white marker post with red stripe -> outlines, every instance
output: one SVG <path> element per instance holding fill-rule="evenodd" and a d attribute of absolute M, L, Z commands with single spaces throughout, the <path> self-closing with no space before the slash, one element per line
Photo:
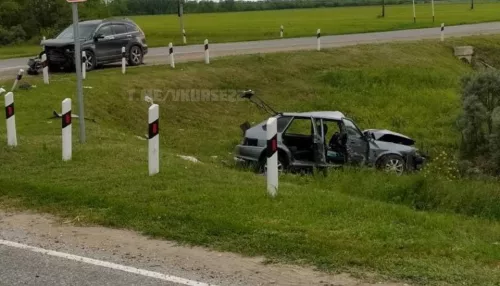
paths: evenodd
<path fill-rule="evenodd" d="M 183 43 L 186 44 L 187 42 L 186 33 L 185 29 L 182 30 L 183 34 Z"/>
<path fill-rule="evenodd" d="M 122 74 L 125 74 L 126 72 L 126 48 L 124 47 L 122 47 Z"/>
<path fill-rule="evenodd" d="M 317 31 L 317 51 L 320 51 L 321 49 L 321 31 L 319 28 Z"/>
<path fill-rule="evenodd" d="M 172 68 L 175 68 L 174 51 L 173 48 L 173 44 L 171 43 L 169 43 L 169 52 L 170 60 L 170 64 Z"/>
<path fill-rule="evenodd" d="M 149 107 L 148 114 L 148 145 L 149 161 L 148 159 L 149 167 L 149 175 L 151 176 L 159 173 L 159 107 L 157 104 L 153 104 Z"/>
<path fill-rule="evenodd" d="M 284 27 L 285 26 L 281 25 L 280 30 L 280 38 L 283 38 L 284 34 Z"/>
<path fill-rule="evenodd" d="M 413 18 L 415 24 L 416 22 L 416 13 L 415 0 L 413 0 Z"/>
<path fill-rule="evenodd" d="M 86 67 L 87 61 L 86 52 L 84 51 L 82 51 L 82 79 L 86 79 Z"/>
<path fill-rule="evenodd" d="M 444 39 L 444 29 L 445 25 L 443 22 L 441 25 L 441 40 L 443 43 Z"/>
<path fill-rule="evenodd" d="M 204 42 L 205 56 L 205 63 L 208 64 L 210 63 L 209 48 L 209 43 L 207 38 Z"/>
<path fill-rule="evenodd" d="M 267 158 L 267 166 L 266 170 L 267 180 L 267 190 L 268 194 L 272 197 L 276 197 L 278 190 L 278 158 L 277 135 L 277 119 L 273 117 L 268 119 L 266 128 L 267 148 L 266 152 Z"/>
<path fill-rule="evenodd" d="M 14 147 L 17 146 L 17 138 L 16 127 L 15 118 L 14 99 L 14 95 L 11 91 L 5 95 L 5 108 L 6 116 L 7 136 L 7 140 L 8 146 Z"/>
<path fill-rule="evenodd" d="M 18 73 L 15 81 L 11 90 L 13 92 L 17 86 L 19 81 L 21 80 L 24 73 L 24 70 L 22 69 L 20 69 Z"/>
<path fill-rule="evenodd" d="M 66 99 L 62 101 L 62 160 L 67 161 L 71 160 L 72 156 L 72 111 L 71 113 L 72 106 L 72 102 L 70 98 L 66 98 Z"/>
<path fill-rule="evenodd" d="M 44 53 L 41 58 L 43 71 L 43 79 L 45 84 L 49 84 L 49 79 L 48 64 L 47 57 L 45 53 Z"/>

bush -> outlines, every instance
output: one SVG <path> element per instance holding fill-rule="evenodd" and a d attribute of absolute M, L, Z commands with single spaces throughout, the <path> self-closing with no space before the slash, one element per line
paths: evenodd
<path fill-rule="evenodd" d="M 500 173 L 500 71 L 485 71 L 466 76 L 462 80 L 462 101 L 463 113 L 459 121 L 459 126 L 462 136 L 461 153 L 462 159 L 468 160 L 484 172 L 495 175 Z"/>
<path fill-rule="evenodd" d="M 27 35 L 25 31 L 23 29 L 21 25 L 17 25 L 17 26 L 12 27 L 9 29 L 3 28 L 5 27 L 0 26 L 0 45 L 13 44 L 21 42 L 26 40 Z"/>

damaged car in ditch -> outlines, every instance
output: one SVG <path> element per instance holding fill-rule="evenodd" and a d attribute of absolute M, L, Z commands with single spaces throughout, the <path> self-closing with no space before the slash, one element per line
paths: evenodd
<path fill-rule="evenodd" d="M 389 130 L 369 129 L 362 131 L 353 120 L 346 117 L 341 111 L 319 111 L 296 113 L 288 112 L 277 112 L 260 99 L 256 100 L 252 90 L 244 92 L 241 96 L 248 99 L 277 118 L 278 166 L 280 172 L 284 171 L 301 170 L 317 168 L 322 169 L 342 166 L 346 165 L 369 166 L 399 175 L 411 171 L 420 170 L 428 158 L 415 147 L 415 141 L 409 137 Z M 256 166 L 259 172 L 265 172 L 267 162 L 266 157 L 266 120 L 252 127 L 247 122 L 241 125 L 244 134 L 242 142 L 235 149 L 235 157 L 236 161 Z"/>

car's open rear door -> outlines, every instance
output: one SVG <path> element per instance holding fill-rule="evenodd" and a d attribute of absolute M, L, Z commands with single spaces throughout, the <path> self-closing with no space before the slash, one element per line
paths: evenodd
<path fill-rule="evenodd" d="M 313 146 L 314 158 L 316 166 L 317 167 L 325 167 L 327 166 L 326 161 L 326 150 L 322 120 L 320 119 L 312 118 L 311 116 L 311 120 L 313 127 Z"/>

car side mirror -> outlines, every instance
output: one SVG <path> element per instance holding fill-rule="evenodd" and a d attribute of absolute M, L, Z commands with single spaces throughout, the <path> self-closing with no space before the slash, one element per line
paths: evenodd
<path fill-rule="evenodd" d="M 373 135 L 371 131 L 365 131 L 363 134 L 366 140 L 369 141 L 373 141 L 374 139 Z"/>
<path fill-rule="evenodd" d="M 104 35 L 100 34 L 95 34 L 94 37 L 94 41 L 98 41 L 100 39 L 104 38 Z"/>

